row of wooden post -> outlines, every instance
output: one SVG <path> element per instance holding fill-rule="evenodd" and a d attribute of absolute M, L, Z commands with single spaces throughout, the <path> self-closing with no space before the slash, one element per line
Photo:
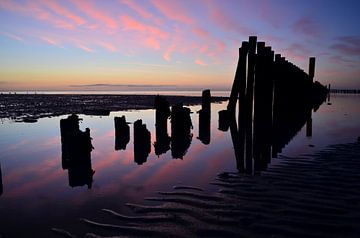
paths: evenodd
<path fill-rule="evenodd" d="M 326 97 L 327 89 L 317 82 L 313 82 L 315 70 L 315 58 L 311 57 L 309 61 L 309 75 L 279 54 L 275 54 L 273 50 L 263 42 L 257 42 L 257 36 L 250 36 L 248 41 L 243 41 L 239 53 L 239 58 L 234 80 L 228 104 L 227 109 L 219 112 L 219 129 L 224 130 L 230 128 L 239 170 L 249 172 L 263 169 L 271 159 L 279 153 L 283 147 L 301 128 L 310 116 L 312 108 Z M 238 103 L 238 119 L 236 123 L 236 107 Z"/>

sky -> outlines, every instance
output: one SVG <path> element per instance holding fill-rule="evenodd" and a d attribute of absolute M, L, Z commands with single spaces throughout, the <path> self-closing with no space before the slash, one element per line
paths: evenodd
<path fill-rule="evenodd" d="M 259 41 L 264 41 L 278 53 L 307 72 L 309 57 L 316 56 L 315 80 L 325 84 L 331 83 L 333 88 L 360 88 L 360 1 L 296 0 L 129 0 L 0 0 L 0 91 L 17 90 L 200 90 L 206 88 L 217 90 L 230 90 L 233 81 L 238 57 L 238 47 L 251 35 L 257 35 Z"/>

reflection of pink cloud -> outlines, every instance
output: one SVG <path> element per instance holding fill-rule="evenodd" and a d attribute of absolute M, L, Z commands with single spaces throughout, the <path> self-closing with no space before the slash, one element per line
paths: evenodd
<path fill-rule="evenodd" d="M 172 20 L 178 21 L 187 24 L 192 24 L 195 20 L 189 15 L 186 13 L 188 12 L 181 3 L 183 3 L 182 1 L 178 1 L 158 0 L 152 0 L 153 5 L 164 15 L 168 18 Z"/>
<path fill-rule="evenodd" d="M 62 16 L 66 17 L 71 20 L 78 25 L 81 25 L 85 23 L 86 21 L 82 18 L 73 13 L 69 10 L 62 6 L 57 2 L 53 0 L 47 0 L 42 2 L 44 4 L 53 11 L 59 15 Z"/>
<path fill-rule="evenodd" d="M 78 0 L 80 1 L 74 1 L 74 3 L 79 9 L 83 11 L 89 16 L 96 20 L 98 20 L 102 22 L 109 28 L 116 29 L 118 26 L 117 22 L 111 17 L 106 13 L 102 11 L 96 7 L 88 1 Z"/>

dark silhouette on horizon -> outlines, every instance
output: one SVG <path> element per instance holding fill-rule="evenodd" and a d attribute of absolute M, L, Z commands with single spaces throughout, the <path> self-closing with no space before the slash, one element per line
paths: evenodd
<path fill-rule="evenodd" d="M 151 151 L 151 136 L 150 131 L 146 128 L 146 124 L 143 124 L 141 119 L 140 119 L 134 122 L 134 139 L 133 137 L 134 145 L 134 161 L 139 165 L 140 165 L 146 162 L 149 155 Z"/>
<path fill-rule="evenodd" d="M 92 139 L 90 136 L 90 129 L 86 128 L 84 132 L 79 129 L 79 122 L 81 119 L 76 115 L 74 114 L 65 119 L 61 119 L 60 122 L 61 139 L 62 147 L 62 168 L 68 171 L 69 186 L 74 187 L 87 185 L 89 189 L 91 189 L 93 180 L 93 174 L 96 172 L 92 169 L 91 160 L 91 152 L 93 148 L 91 141 Z"/>
<path fill-rule="evenodd" d="M 210 139 L 211 113 L 211 95 L 210 90 L 207 89 L 202 91 L 202 108 L 198 111 L 199 117 L 199 133 L 198 138 L 202 143 L 206 145 L 210 144 Z"/>
<path fill-rule="evenodd" d="M 130 140 L 130 128 L 126 120 L 125 116 L 120 116 L 122 117 L 114 117 L 115 133 L 115 150 L 126 150 L 126 147 Z"/>
<path fill-rule="evenodd" d="M 183 159 L 191 143 L 193 134 L 192 136 L 191 130 L 193 127 L 190 115 L 191 112 L 189 108 L 185 107 L 180 103 L 172 106 L 171 113 L 171 154 L 174 159 Z"/>
<path fill-rule="evenodd" d="M 268 164 L 297 133 L 307 122 L 307 136 L 312 136 L 312 110 L 316 111 L 325 100 L 329 90 L 318 82 L 313 82 L 315 69 L 315 58 L 310 56 L 309 65 L 309 75 L 277 53 L 276 56 L 270 46 L 265 46 L 265 42 L 257 42 L 257 36 L 250 36 L 248 42 L 244 41 L 239 51 L 239 59 L 227 109 L 219 112 L 219 130 L 226 131 L 230 128 L 237 164 L 238 171 L 249 173 L 257 172 L 266 169 Z M 238 121 L 236 122 L 235 108 L 238 103 Z"/>
<path fill-rule="evenodd" d="M 0 197 L 3 193 L 3 189 L 2 176 L 1 163 L 0 165 Z"/>
<path fill-rule="evenodd" d="M 157 95 L 155 98 L 154 104 L 155 108 L 155 120 L 156 136 L 156 140 L 154 143 L 155 154 L 159 157 L 160 155 L 166 153 L 169 149 L 170 151 L 170 138 L 168 134 L 168 130 L 167 126 L 168 122 L 168 118 L 170 117 L 170 105 L 166 98 L 162 96 Z"/>

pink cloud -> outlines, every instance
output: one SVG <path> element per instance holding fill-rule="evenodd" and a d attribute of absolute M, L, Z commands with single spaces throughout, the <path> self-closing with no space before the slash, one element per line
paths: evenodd
<path fill-rule="evenodd" d="M 207 66 L 207 65 L 204 61 L 200 59 L 196 59 L 195 62 L 197 64 L 203 66 Z"/>
<path fill-rule="evenodd" d="M 92 53 L 94 52 L 94 50 L 82 44 L 78 44 L 77 47 L 87 52 Z"/>
<path fill-rule="evenodd" d="M 320 28 L 313 19 L 309 16 L 304 16 L 300 18 L 292 25 L 292 28 L 295 33 L 299 33 L 304 35 L 307 36 L 313 37 L 317 37 L 319 36 L 321 32 Z"/>
<path fill-rule="evenodd" d="M 117 52 L 117 48 L 112 44 L 108 42 L 98 42 L 98 46 L 99 45 L 104 48 L 112 52 Z"/>
<path fill-rule="evenodd" d="M 46 0 L 48 1 L 43 1 L 43 5 L 44 4 L 50 9 L 54 12 L 61 16 L 67 17 L 68 19 L 72 20 L 75 24 L 80 25 L 84 24 L 86 21 L 82 18 L 73 13 L 69 10 L 62 6 L 57 2 L 53 0 Z"/>
<path fill-rule="evenodd" d="M 100 21 L 105 24 L 105 26 L 112 29 L 116 29 L 118 28 L 118 24 L 116 20 L 111 17 L 106 13 L 103 11 L 102 11 L 92 4 L 90 1 L 78 0 L 79 1 L 74 1 L 74 3 L 78 8 L 84 12 L 89 16 L 96 20 Z"/>
<path fill-rule="evenodd" d="M 122 0 L 121 2 L 126 5 L 130 8 L 134 10 L 136 12 L 141 16 L 146 19 L 153 17 L 153 14 L 152 14 L 146 10 L 140 5 L 136 2 L 132 0 Z"/>
<path fill-rule="evenodd" d="M 191 24 L 195 22 L 195 19 L 188 14 L 187 12 L 188 12 L 181 3 L 183 3 L 182 1 L 178 1 L 158 0 L 151 0 L 152 4 L 164 15 L 168 18 L 172 20 L 178 21 L 187 24 Z"/>
<path fill-rule="evenodd" d="M 7 37 L 18 41 L 22 41 L 23 43 L 24 39 L 23 38 L 17 35 L 9 33 L 3 32 L 2 31 L 1 35 L 7 36 Z"/>
<path fill-rule="evenodd" d="M 345 55 L 350 56 L 360 56 L 360 36 L 345 36 L 343 37 L 339 37 L 335 40 L 337 40 L 337 42 L 331 45 L 330 48 L 331 49 L 339 52 Z"/>
<path fill-rule="evenodd" d="M 72 24 L 65 20 L 57 17 L 52 14 L 48 11 L 42 8 L 41 7 L 37 2 L 26 2 L 23 4 L 18 3 L 13 1 L 5 0 L 4 1 L 0 1 L 0 8 L 2 8 L 6 10 L 18 13 L 38 19 L 51 24 L 59 28 L 72 29 L 74 28 L 73 24 Z"/>
<path fill-rule="evenodd" d="M 200 37 L 204 38 L 208 38 L 210 37 L 210 33 L 206 30 L 200 27 L 194 27 L 192 30 L 194 33 Z"/>
<path fill-rule="evenodd" d="M 173 45 L 170 45 L 166 51 L 164 52 L 163 57 L 166 61 L 170 61 L 171 59 L 172 54 L 175 50 L 176 49 L 176 45 L 175 44 L 171 44 Z"/>
<path fill-rule="evenodd" d="M 57 41 L 51 38 L 47 37 L 40 37 L 40 39 L 49 44 L 52 45 L 59 47 L 62 47 L 60 43 Z"/>
<path fill-rule="evenodd" d="M 160 49 L 160 44 L 158 40 L 153 37 L 150 37 L 146 39 L 145 42 L 146 45 L 156 50 Z"/>
<path fill-rule="evenodd" d="M 217 24 L 225 30 L 228 31 L 234 31 L 240 33 L 244 35 L 249 35 L 253 33 L 253 30 L 250 29 L 240 24 L 239 21 L 233 18 L 228 14 L 227 14 L 222 10 L 219 8 L 212 7 L 210 15 L 211 19 Z"/>
<path fill-rule="evenodd" d="M 127 15 L 122 15 L 124 16 L 121 16 L 122 23 L 124 24 L 125 30 L 134 30 L 143 33 L 147 33 L 157 37 L 161 39 L 167 39 L 168 37 L 168 33 L 156 27 L 146 24 L 142 23 Z"/>

